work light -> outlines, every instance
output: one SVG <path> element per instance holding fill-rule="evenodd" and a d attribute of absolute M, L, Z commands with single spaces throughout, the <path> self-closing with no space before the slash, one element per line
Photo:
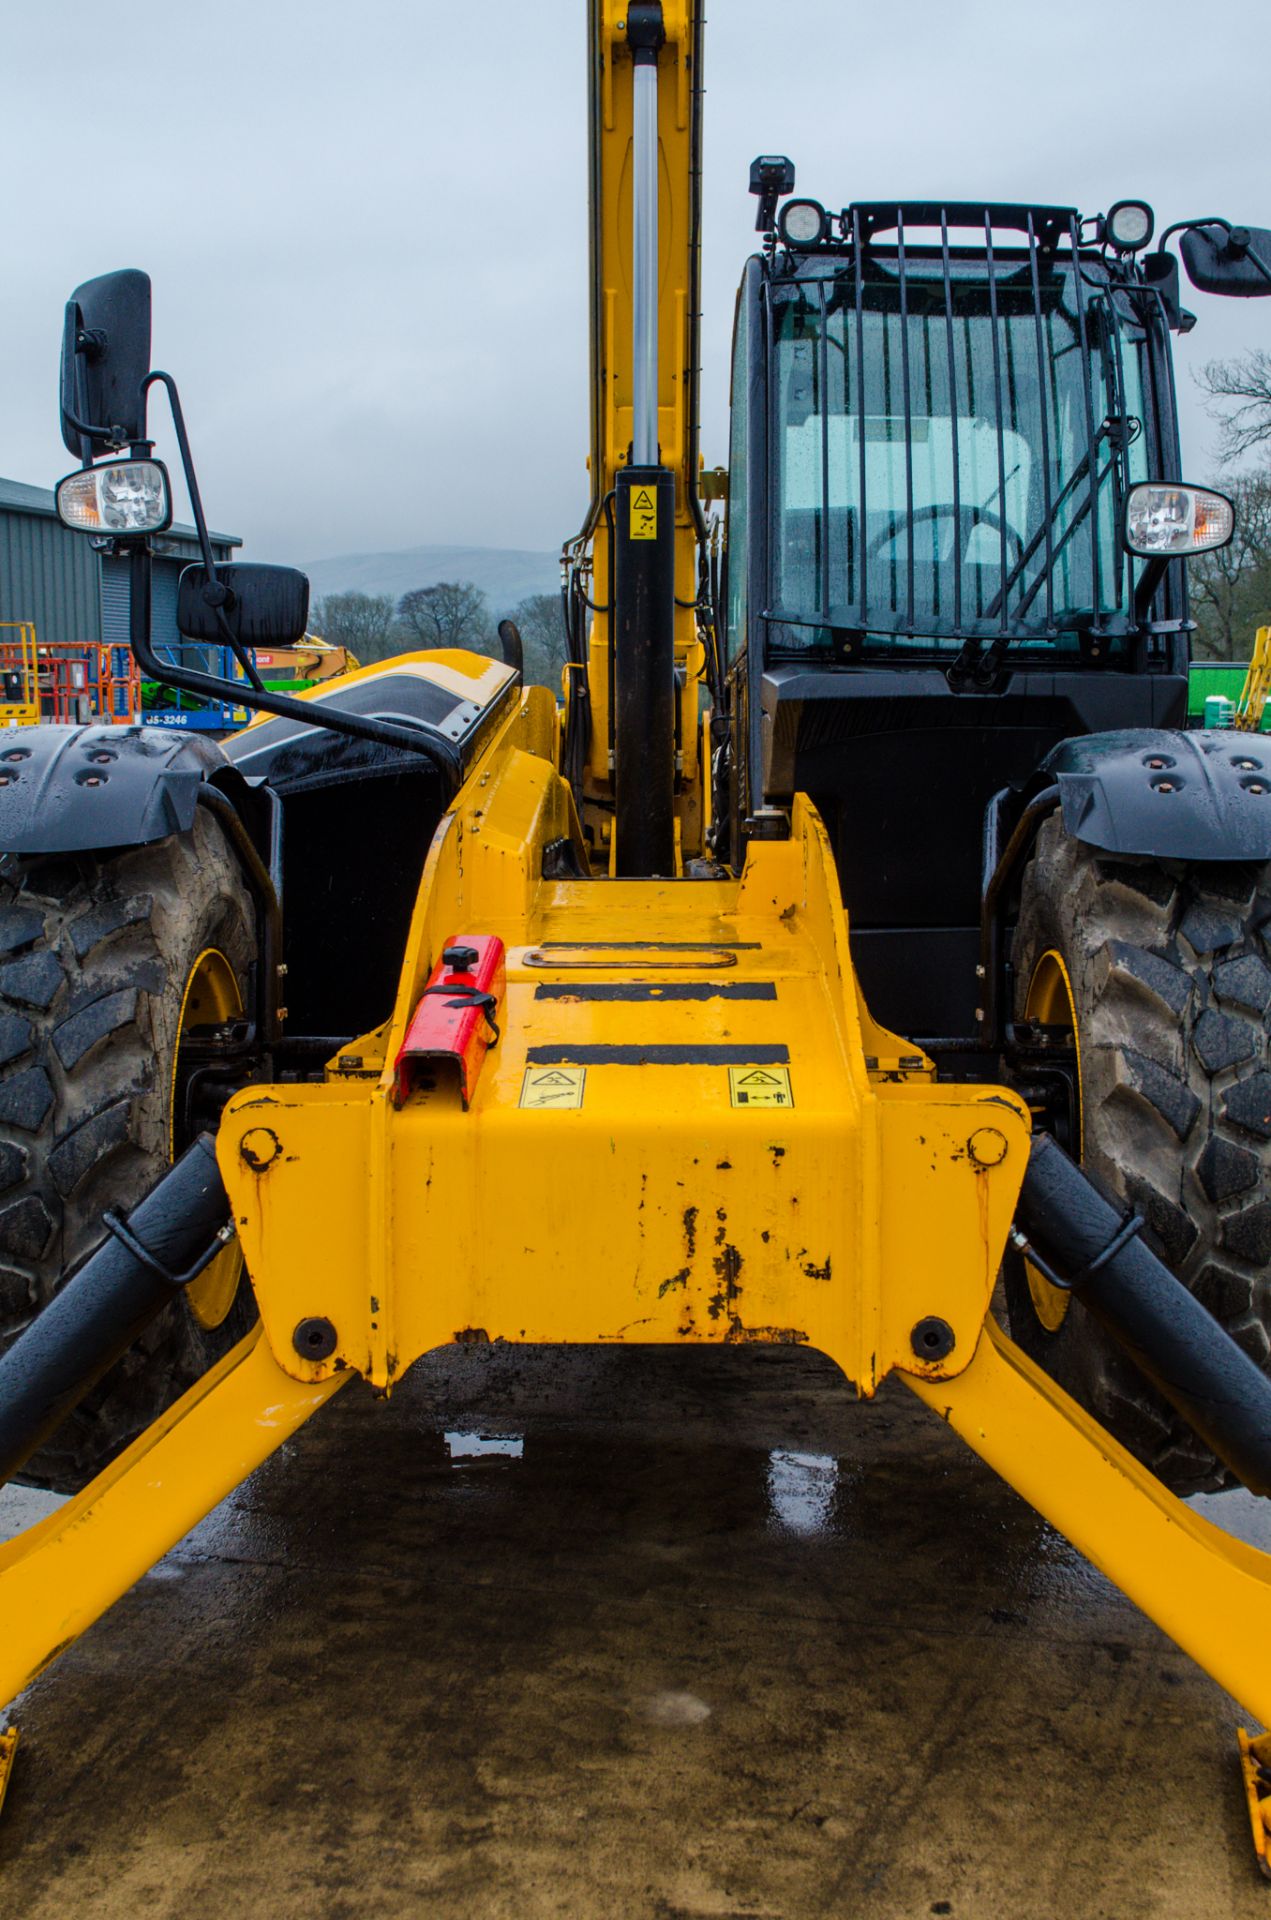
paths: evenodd
<path fill-rule="evenodd" d="M 61 522 L 70 529 L 97 534 L 142 534 L 162 531 L 170 525 L 172 516 L 170 489 L 166 469 L 158 460 L 110 462 L 78 471 L 61 480 L 56 490 L 56 511 Z"/>
<path fill-rule="evenodd" d="M 825 236 L 827 221 L 825 209 L 813 199 L 788 200 L 781 210 L 777 223 L 779 236 L 786 245 L 803 247 L 816 244 Z"/>
<path fill-rule="evenodd" d="M 1114 203 L 1105 217 L 1104 227 L 1106 238 L 1118 252 L 1134 252 L 1146 246 L 1152 237 L 1154 229 L 1154 212 L 1146 203 L 1124 200 Z"/>
<path fill-rule="evenodd" d="M 1151 482 L 1132 486 L 1126 500 L 1123 533 L 1124 544 L 1131 553 L 1147 558 L 1165 558 L 1192 554 L 1223 547 L 1231 540 L 1234 529 L 1234 509 L 1231 500 L 1217 491 L 1180 484 Z"/>

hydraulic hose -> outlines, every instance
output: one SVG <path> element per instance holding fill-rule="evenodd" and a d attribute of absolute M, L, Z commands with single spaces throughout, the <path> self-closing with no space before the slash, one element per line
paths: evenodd
<path fill-rule="evenodd" d="M 107 1213 L 108 1236 L 0 1357 L 0 1484 L 18 1472 L 137 1337 L 142 1328 L 167 1306 L 231 1239 L 228 1199 L 217 1166 L 212 1135 L 202 1133 L 124 1222 Z"/>
<path fill-rule="evenodd" d="M 1052 1137 L 1036 1134 L 1018 1205 L 1013 1245 L 1058 1285 L 1069 1288 L 1221 1461 L 1255 1494 L 1271 1494 L 1271 1382 L 1221 1325 L 1139 1238 L 1140 1217 L 1121 1217 Z"/>

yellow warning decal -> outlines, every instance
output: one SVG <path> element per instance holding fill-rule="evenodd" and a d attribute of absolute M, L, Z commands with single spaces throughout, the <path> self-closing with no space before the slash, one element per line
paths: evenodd
<path fill-rule="evenodd" d="M 519 1102 L 520 1108 L 546 1108 L 559 1109 L 582 1108 L 587 1069 L 567 1067 L 530 1067 L 525 1070 Z"/>
<path fill-rule="evenodd" d="M 650 487 L 636 487 L 630 495 L 630 539 L 635 540 L 657 539 L 657 502 L 656 491 Z"/>
<path fill-rule="evenodd" d="M 738 1106 L 791 1108 L 794 1104 L 789 1069 L 782 1067 L 739 1067 L 728 1069 L 731 1105 Z"/>

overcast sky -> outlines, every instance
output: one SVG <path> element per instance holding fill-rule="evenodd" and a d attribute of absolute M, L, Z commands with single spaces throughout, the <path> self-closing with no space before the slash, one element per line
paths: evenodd
<path fill-rule="evenodd" d="M 252 557 L 285 561 L 428 542 L 553 549 L 579 522 L 586 498 L 586 0 L 443 6 L 424 0 L 227 0 L 154 9 L 0 0 L 6 88 L 2 474 L 48 486 L 70 467 L 56 425 L 56 361 L 63 303 L 77 281 L 120 266 L 144 266 L 154 281 L 156 362 L 178 377 L 212 523 L 245 535 Z M 707 32 L 702 446 L 711 465 L 726 458 L 727 351 L 735 286 L 754 233 L 747 165 L 756 152 L 786 151 L 797 163 L 799 188 L 832 205 L 887 196 L 1030 199 L 1101 210 L 1119 196 L 1146 196 L 1165 221 L 1209 212 L 1271 227 L 1271 177 L 1265 129 L 1271 36 L 1266 0 L 1198 10 L 1194 1 L 893 0 L 891 7 L 832 0 L 713 0 Z M 1213 435 L 1185 368 L 1271 339 L 1271 303 L 1195 297 L 1200 324 L 1180 349 L 1187 477 L 1208 476 Z M 175 465 L 175 446 L 157 403 L 152 431 Z"/>

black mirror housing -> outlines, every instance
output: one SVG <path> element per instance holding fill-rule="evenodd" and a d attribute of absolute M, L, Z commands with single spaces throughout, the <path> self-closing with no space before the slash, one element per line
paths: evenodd
<path fill-rule="evenodd" d="M 234 638 L 245 647 L 293 645 L 304 636 L 309 613 L 309 580 L 301 571 L 283 566 L 252 563 L 229 563 L 215 568 L 216 584 L 226 592 L 222 600 L 213 587 L 214 601 L 207 599 L 207 571 L 201 563 L 184 568 L 179 579 L 176 620 L 179 631 L 188 639 L 202 644 L 221 645 L 227 638 L 217 613 L 223 615 Z"/>
<path fill-rule="evenodd" d="M 63 334 L 60 397 L 63 440 L 69 451 L 86 465 L 98 453 L 119 450 L 146 438 L 146 380 L 150 370 L 151 336 L 151 283 L 147 273 L 129 268 L 91 280 L 78 287 L 67 304 Z"/>
<path fill-rule="evenodd" d="M 1198 225 L 1183 232 L 1178 243 L 1190 281 L 1201 291 L 1231 297 L 1253 297 L 1271 295 L 1271 230 L 1233 226 L 1229 231 L 1219 225 Z"/>
<path fill-rule="evenodd" d="M 1160 250 L 1142 255 L 1141 270 L 1145 286 L 1156 295 L 1169 328 L 1180 333 L 1190 332 L 1195 323 L 1195 317 L 1182 306 L 1181 293 L 1181 277 L 1177 258 L 1167 250 Z"/>

